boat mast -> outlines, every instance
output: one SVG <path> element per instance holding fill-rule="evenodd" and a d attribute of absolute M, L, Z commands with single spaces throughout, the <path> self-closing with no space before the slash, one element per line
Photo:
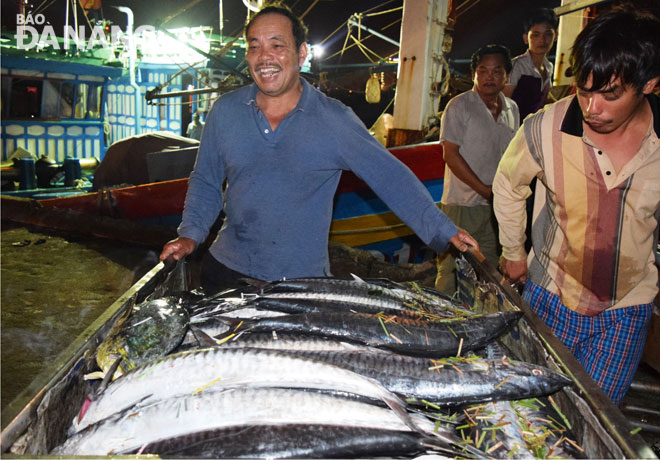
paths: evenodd
<path fill-rule="evenodd" d="M 394 106 L 394 127 L 388 135 L 388 145 L 394 146 L 408 144 L 421 141 L 429 127 L 438 117 L 437 112 L 443 86 L 441 82 L 449 75 L 443 53 L 449 51 L 450 41 L 445 39 L 445 32 L 448 25 L 449 7 L 449 0 L 405 0 L 402 20 L 397 85 Z"/>

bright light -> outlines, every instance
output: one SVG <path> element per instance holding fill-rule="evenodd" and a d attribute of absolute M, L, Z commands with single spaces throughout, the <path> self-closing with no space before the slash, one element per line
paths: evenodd
<path fill-rule="evenodd" d="M 169 32 L 177 36 L 177 40 L 157 30 L 146 32 L 137 38 L 138 46 L 142 54 L 142 61 L 152 63 L 182 63 L 193 64 L 204 60 L 205 58 L 182 43 L 188 43 L 201 50 L 208 53 L 210 49 L 210 41 L 207 37 L 203 28 L 197 27 L 195 28 L 188 28 L 170 29 Z"/>
<path fill-rule="evenodd" d="M 313 57 L 313 58 L 318 59 L 322 57 L 325 51 L 322 45 L 318 44 L 319 45 L 311 45 L 311 49 Z"/>

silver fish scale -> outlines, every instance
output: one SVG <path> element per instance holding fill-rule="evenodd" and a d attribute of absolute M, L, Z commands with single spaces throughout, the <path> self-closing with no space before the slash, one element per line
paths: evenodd
<path fill-rule="evenodd" d="M 546 449 L 546 458 L 587 458 L 585 454 L 576 448 L 577 444 L 568 441 L 566 435 L 570 435 L 569 430 L 558 421 L 562 419 L 549 408 L 550 402 L 546 401 L 545 406 L 541 405 L 541 401 L 537 399 L 528 401 L 527 404 L 522 404 L 518 401 L 511 403 L 515 405 L 516 415 L 525 421 L 526 428 L 536 436 L 536 441 L 542 439 Z M 554 418 L 553 424 L 548 422 Z"/>
<path fill-rule="evenodd" d="M 297 353 L 315 359 L 337 365 L 377 380 L 390 390 L 407 398 L 425 399 L 437 404 L 459 404 L 504 399 L 512 399 L 529 398 L 551 394 L 570 383 L 570 379 L 547 368 L 520 361 L 475 359 L 447 362 L 418 357 L 406 356 L 392 353 L 384 354 L 378 352 L 346 351 L 298 351 Z"/>
<path fill-rule="evenodd" d="M 51 453 L 58 455 L 106 455 L 135 450 L 151 442 L 201 431 L 241 425 L 302 423 L 379 428 L 406 431 L 411 431 L 391 409 L 321 393 L 288 389 L 244 387 L 225 391 L 204 393 L 173 398 L 137 409 L 128 410 L 110 417 L 71 437 Z M 429 419 L 418 419 L 419 428 L 431 434 L 436 426 Z M 459 440 L 447 432 L 448 440 Z"/>
<path fill-rule="evenodd" d="M 420 311 L 409 306 L 405 305 L 403 301 L 398 298 L 371 296 L 363 296 L 346 293 L 337 292 L 327 293 L 305 292 L 276 292 L 264 294 L 261 298 L 290 299 L 317 299 L 367 305 L 398 310 L 415 311 Z"/>
<path fill-rule="evenodd" d="M 391 288 L 358 280 L 349 280 L 333 278 L 298 278 L 274 283 L 265 288 L 262 295 L 271 295 L 271 293 L 290 292 L 306 292 L 320 296 L 333 296 L 345 293 L 351 297 L 362 297 L 370 299 L 387 299 L 386 302 L 396 300 L 404 304 L 411 304 L 412 309 L 421 308 L 428 311 L 429 306 L 456 308 L 456 305 L 440 297 L 433 296 L 422 291 L 417 291 L 401 288 Z"/>
<path fill-rule="evenodd" d="M 535 459 L 536 457 L 527 444 L 522 433 L 523 429 L 513 407 L 513 402 L 509 401 L 489 402 L 474 415 L 482 424 L 481 428 L 496 425 L 498 428 L 496 432 L 497 436 L 497 440 L 503 443 L 495 449 L 496 444 L 492 443 L 488 444 L 484 447 L 493 458 L 500 458 Z M 490 438 L 490 433 L 487 432 L 486 438 Z"/>
<path fill-rule="evenodd" d="M 392 457 L 409 456 L 427 451 L 432 447 L 437 447 L 442 451 L 447 447 L 443 444 L 435 446 L 429 438 L 412 432 L 326 425 L 294 424 L 290 425 L 258 425 L 247 427 L 235 427 L 203 432 L 165 440 L 147 446 L 144 450 L 168 458 L 355 458 Z M 447 458 L 436 456 L 435 460 Z"/>
<path fill-rule="evenodd" d="M 274 332 L 240 334 L 236 337 L 223 343 L 220 347 L 227 348 L 243 348 L 247 347 L 295 351 L 353 351 L 355 350 L 376 352 L 382 354 L 389 354 L 390 352 L 373 348 L 368 346 L 340 341 L 331 339 L 304 335 L 281 333 Z"/>
<path fill-rule="evenodd" d="M 82 419 L 75 418 L 70 431 L 74 433 L 125 408 L 132 407 L 137 403 L 146 404 L 172 397 L 251 383 L 263 386 L 281 386 L 293 388 L 308 388 L 347 392 L 403 406 L 403 402 L 377 382 L 348 370 L 329 364 L 275 350 L 251 349 L 212 348 L 172 355 L 139 367 L 110 384 L 98 398 L 92 401 Z"/>
<path fill-rule="evenodd" d="M 411 355 L 421 355 L 429 357 L 444 357 L 454 355 L 460 347 L 465 351 L 470 351 L 482 346 L 502 334 L 516 323 L 521 316 L 522 312 L 500 312 L 492 314 L 462 319 L 450 319 L 439 322 L 398 320 L 391 321 L 372 314 L 328 313 L 308 313 L 246 321 L 242 324 L 245 330 L 260 332 L 270 331 L 302 333 L 350 341 Z"/>

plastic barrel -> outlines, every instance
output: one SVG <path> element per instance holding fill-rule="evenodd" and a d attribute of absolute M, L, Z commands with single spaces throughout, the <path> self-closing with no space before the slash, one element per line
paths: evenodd
<path fill-rule="evenodd" d="M 76 158 L 65 158 L 63 165 L 64 172 L 65 176 L 65 186 L 70 187 L 74 186 L 74 181 L 82 178 L 82 172 L 80 162 L 80 160 Z"/>
<path fill-rule="evenodd" d="M 36 188 L 36 179 L 35 160 L 32 158 L 20 158 L 19 161 L 19 190 L 31 190 Z"/>

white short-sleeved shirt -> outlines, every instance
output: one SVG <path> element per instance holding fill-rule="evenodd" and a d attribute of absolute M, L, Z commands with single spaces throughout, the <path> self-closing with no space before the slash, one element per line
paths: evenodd
<path fill-rule="evenodd" d="M 519 112 L 516 103 L 500 92 L 499 97 L 502 103 L 502 110 L 496 121 L 493 116 L 477 92 L 473 89 L 451 98 L 441 118 L 440 142 L 448 141 L 458 145 L 460 154 L 483 183 L 491 184 L 502 155 L 519 126 Z M 445 165 L 445 170 L 442 203 L 449 205 L 469 206 L 488 205 L 488 201 L 454 175 L 449 167 Z"/>

